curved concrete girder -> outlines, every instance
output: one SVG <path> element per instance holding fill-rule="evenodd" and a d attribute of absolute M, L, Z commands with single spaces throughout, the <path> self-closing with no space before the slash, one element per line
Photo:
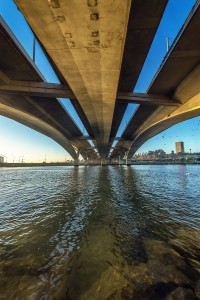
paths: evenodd
<path fill-rule="evenodd" d="M 48 124 L 58 131 L 69 140 L 71 144 L 77 149 L 86 149 L 91 146 L 87 140 L 72 139 L 74 140 L 70 139 L 71 135 L 75 135 L 75 137 L 78 133 L 81 137 L 81 132 L 73 122 L 69 116 L 66 111 L 66 118 L 63 112 L 61 108 L 60 113 L 56 113 L 56 107 L 50 105 L 56 102 L 49 102 L 48 106 L 43 107 L 43 103 L 40 98 L 40 102 L 35 101 L 35 98 L 31 97 L 20 97 L 18 96 L 12 97 L 4 95 L 0 98 L 0 102 L 5 105 L 12 107 L 29 115 L 31 115 L 39 119 Z M 95 154 L 94 150 L 91 154 Z M 53 107 L 53 113 L 52 112 Z"/>
<path fill-rule="evenodd" d="M 161 120 L 152 124 L 152 125 L 147 128 L 139 133 L 135 139 L 134 139 L 130 148 L 128 158 L 131 158 L 136 151 L 149 139 L 153 137 L 163 131 L 180 122 L 190 119 L 194 117 L 200 116 L 200 92 L 199 94 L 195 96 L 172 113 Z"/>
<path fill-rule="evenodd" d="M 14 120 L 43 134 L 51 138 L 59 144 L 71 155 L 73 159 L 77 160 L 77 155 L 73 147 L 67 138 L 63 135 L 57 130 L 50 125 L 40 119 L 35 117 L 30 114 L 21 111 L 14 108 L 1 103 L 0 104 L 0 115 L 2 115 L 9 118 Z"/>
<path fill-rule="evenodd" d="M 79 149 L 79 153 L 85 161 L 94 159 L 98 159 L 98 158 L 95 152 L 92 150 L 81 148 Z"/>
<path fill-rule="evenodd" d="M 192 11 L 187 19 L 169 51 L 163 61 L 152 82 L 147 90 L 147 94 L 163 94 L 178 100 L 182 105 L 200 92 L 200 46 L 199 40 L 200 28 L 200 1 L 197 1 Z M 166 117 L 178 110 L 172 107 L 148 107 L 148 110 L 144 105 L 140 105 L 122 135 L 122 138 L 128 140 L 135 140 L 143 132 L 152 126 L 156 123 L 161 121 Z"/>
<path fill-rule="evenodd" d="M 87 156 L 83 150 L 81 148 L 80 153 L 80 154 L 85 161 L 87 160 Z"/>
<path fill-rule="evenodd" d="M 73 144 L 75 147 L 75 151 L 76 149 L 77 153 L 81 154 L 81 155 L 85 160 L 90 159 L 98 159 L 97 153 L 94 150 L 91 146 L 87 139 L 77 140 L 79 139 L 73 139 Z"/>
<path fill-rule="evenodd" d="M 180 103 L 180 108 L 159 106 L 155 107 L 151 106 L 147 109 L 142 105 L 139 106 L 133 115 L 131 120 L 121 136 L 126 141 L 121 141 L 115 146 L 117 147 L 129 149 L 131 148 L 132 141 L 134 141 L 134 145 L 138 137 L 144 132 L 156 124 L 161 124 L 159 123 L 166 119 L 168 120 L 170 116 L 173 116 L 182 112 L 183 111 L 191 110 L 198 105 L 198 98 L 200 94 L 200 64 L 193 69 L 191 73 L 187 75 L 183 81 L 178 85 L 174 91 L 173 95 L 173 99 L 177 99 Z M 136 150 L 134 152 L 149 138 L 145 138 L 144 142 L 140 143 Z M 156 133 L 158 133 L 175 124 L 172 124 Z M 149 136 L 152 137 L 156 134 Z M 115 152 L 112 154 L 115 155 Z"/>

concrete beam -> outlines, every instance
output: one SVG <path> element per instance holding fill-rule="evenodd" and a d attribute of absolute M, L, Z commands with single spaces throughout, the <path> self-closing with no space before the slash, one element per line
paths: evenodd
<path fill-rule="evenodd" d="M 0 84 L 9 84 L 10 83 L 10 79 L 1 71 L 0 72 Z"/>
<path fill-rule="evenodd" d="M 89 150 L 97 149 L 97 147 L 91 146 L 92 147 L 87 147 L 84 149 Z"/>
<path fill-rule="evenodd" d="M 93 140 L 93 138 L 89 136 L 73 136 L 75 137 L 72 137 L 69 139 L 73 141 L 74 140 Z"/>
<path fill-rule="evenodd" d="M 74 94 L 67 86 L 60 84 L 41 82 L 19 81 L 14 81 L 10 80 L 7 84 L 0 84 L 0 94 L 13 94 L 27 96 L 47 97 L 60 98 L 65 98 L 76 99 Z M 181 102 L 162 95 L 154 95 L 143 93 L 139 93 L 119 92 L 117 95 L 117 102 L 126 104 L 130 103 L 150 105 L 175 106 L 179 106 Z"/>
<path fill-rule="evenodd" d="M 118 92 L 117 97 L 117 102 L 120 102 L 125 104 L 130 103 L 152 105 L 172 106 L 179 106 L 181 103 L 179 101 L 175 100 L 163 95 L 142 93 L 132 93 L 122 92 Z"/>
<path fill-rule="evenodd" d="M 3 94 L 11 94 L 27 96 L 47 97 L 60 98 L 68 98 L 72 99 L 76 98 L 73 93 L 68 87 L 64 85 L 51 83 L 41 82 L 21 81 L 16 81 L 10 80 L 10 82 L 6 84 L 0 84 L 0 93 Z"/>
<path fill-rule="evenodd" d="M 199 41 L 200 31 L 200 1 L 198 0 L 193 7 L 188 17 L 181 28 L 181 29 L 162 62 L 151 83 L 148 89 L 148 93 L 163 94 L 168 94 L 172 95 L 175 91 L 180 83 L 196 68 L 200 61 L 200 45 Z"/>

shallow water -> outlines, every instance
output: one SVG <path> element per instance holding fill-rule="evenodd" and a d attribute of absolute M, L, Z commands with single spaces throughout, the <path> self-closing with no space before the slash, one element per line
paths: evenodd
<path fill-rule="evenodd" d="M 127 167 L 109 166 L 105 167 L 93 166 L 79 167 L 5 168 L 0 170 L 0 299 L 44 299 L 98 300 L 111 299 L 169 299 L 200 299 L 200 182 L 199 178 L 200 166 L 135 166 Z"/>

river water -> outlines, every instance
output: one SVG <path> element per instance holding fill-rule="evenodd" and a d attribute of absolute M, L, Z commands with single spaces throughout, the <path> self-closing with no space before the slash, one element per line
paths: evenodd
<path fill-rule="evenodd" d="M 108 166 L 62 167 L 0 168 L 0 300 L 44 299 L 60 300 L 62 299 L 83 300 L 158 299 L 200 299 L 200 166 Z"/>

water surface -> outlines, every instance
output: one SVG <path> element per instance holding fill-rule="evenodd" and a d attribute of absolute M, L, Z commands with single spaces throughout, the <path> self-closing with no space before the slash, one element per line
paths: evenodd
<path fill-rule="evenodd" d="M 199 178 L 200 166 L 154 166 L 114 166 L 66 167 L 0 168 L 0 299 L 4 300 L 15 299 L 55 299 L 87 300 L 122 299 L 200 299 L 200 182 Z"/>

